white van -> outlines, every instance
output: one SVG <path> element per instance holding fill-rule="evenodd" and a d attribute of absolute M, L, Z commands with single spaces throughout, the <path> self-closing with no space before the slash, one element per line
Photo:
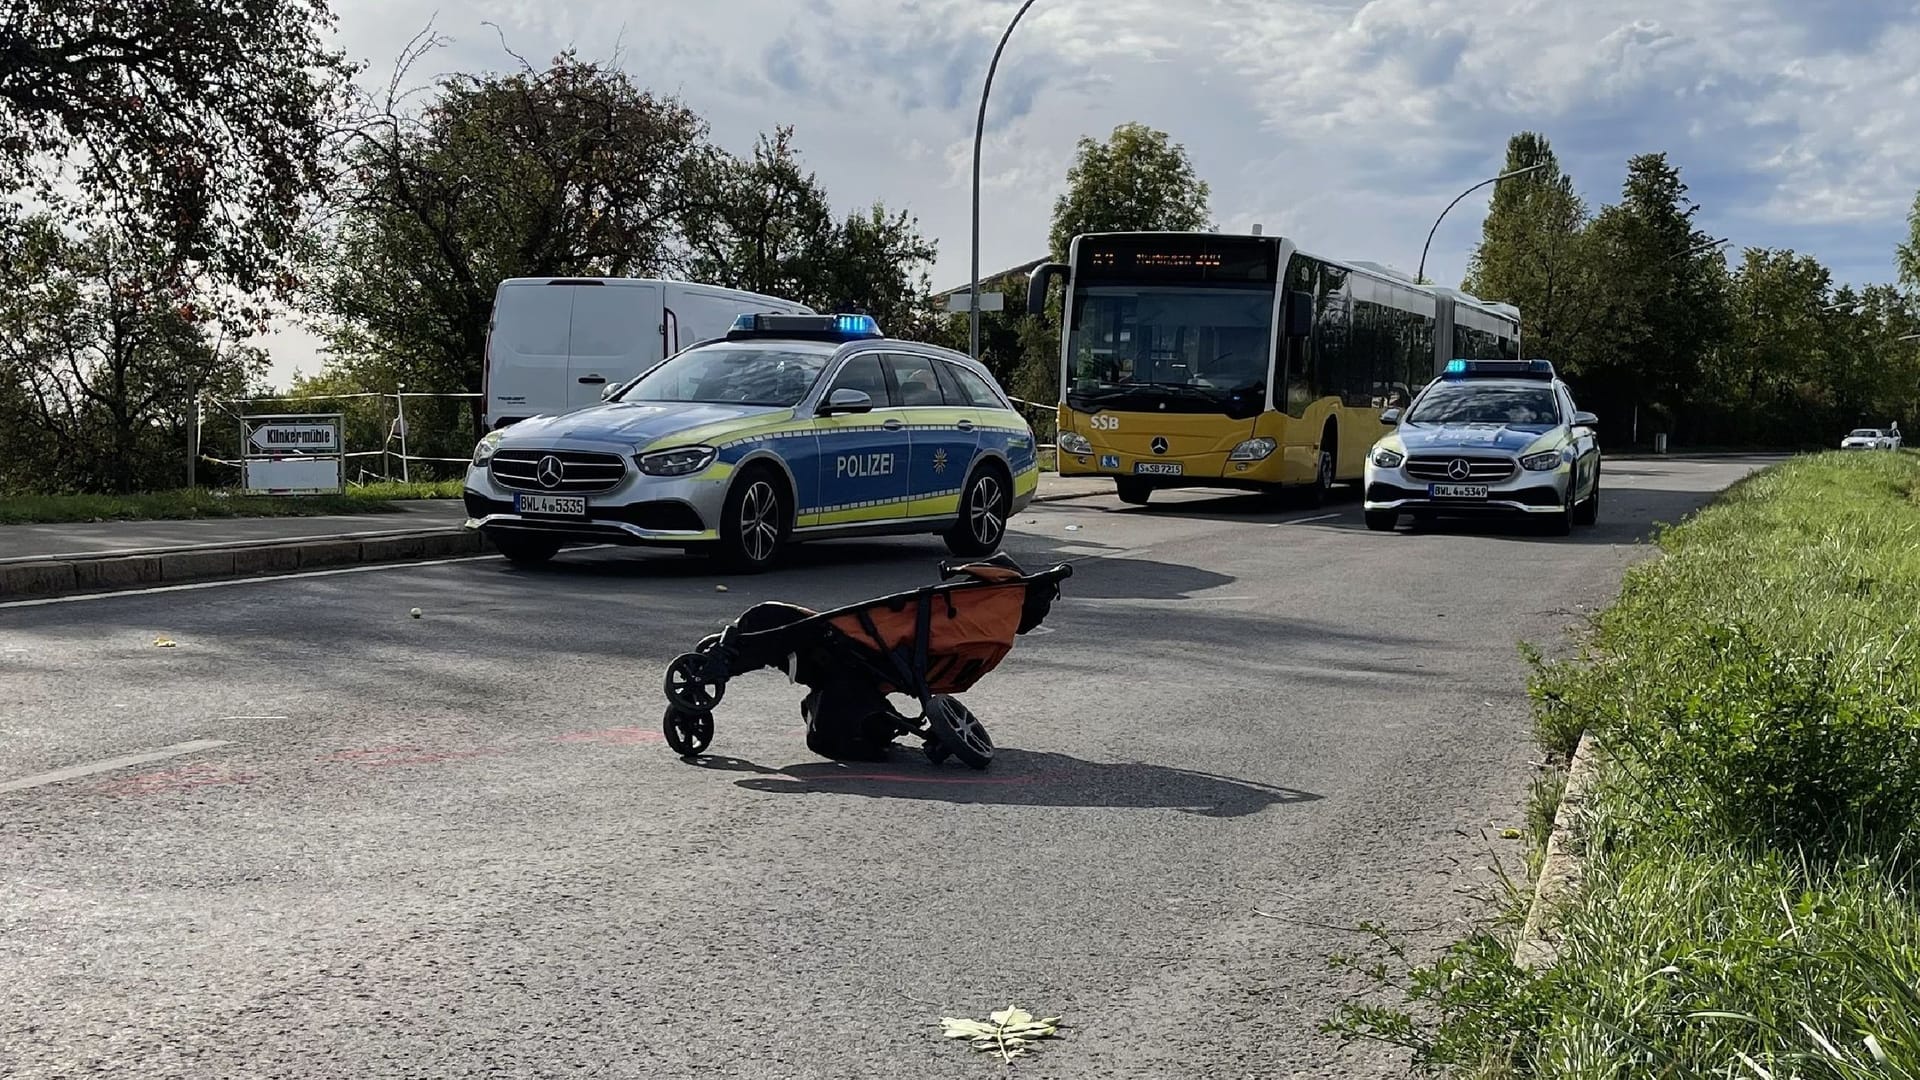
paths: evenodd
<path fill-rule="evenodd" d="M 620 385 L 685 346 L 724 336 L 741 313 L 813 314 L 810 307 L 786 300 L 733 289 L 665 280 L 602 278 L 517 278 L 502 281 L 496 291 L 484 361 L 485 423 L 490 430 L 537 415 L 561 414 L 598 403 L 606 387 Z"/>

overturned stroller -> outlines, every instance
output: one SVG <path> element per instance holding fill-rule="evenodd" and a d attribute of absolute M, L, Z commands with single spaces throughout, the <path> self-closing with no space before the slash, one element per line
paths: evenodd
<path fill-rule="evenodd" d="M 760 603 L 669 665 L 664 688 L 668 703 L 662 727 L 670 747 L 685 757 L 701 753 L 713 742 L 714 716 L 730 678 L 766 668 L 779 668 L 810 690 L 802 704 L 808 749 L 829 759 L 883 761 L 896 737 L 917 735 L 928 759 L 937 765 L 951 756 L 978 770 L 988 768 L 995 747 L 983 724 L 952 695 L 965 692 L 1002 661 L 1018 637 L 1041 625 L 1072 567 L 1064 564 L 1030 575 L 1004 554 L 983 561 L 942 563 L 943 583 L 824 612 L 776 602 Z M 906 717 L 888 701 L 889 693 L 916 698 L 922 715 Z"/>

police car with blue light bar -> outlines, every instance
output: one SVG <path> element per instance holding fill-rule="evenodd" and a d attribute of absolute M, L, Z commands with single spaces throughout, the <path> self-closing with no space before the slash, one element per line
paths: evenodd
<path fill-rule="evenodd" d="M 1419 520 L 1441 516 L 1502 515 L 1538 517 L 1563 536 L 1577 524 L 1593 525 L 1599 512 L 1601 457 L 1594 415 L 1576 409 L 1569 391 L 1546 360 L 1455 360 L 1404 409 L 1387 409 L 1380 419 L 1395 429 L 1371 448 L 1364 469 L 1364 514 L 1369 529 L 1391 532 L 1404 514 Z"/>
<path fill-rule="evenodd" d="M 976 557 L 999 549 L 1009 517 L 1027 505 L 1038 486 L 1036 443 L 1030 428 L 986 369 L 961 353 L 886 337 L 869 315 L 741 315 L 727 336 L 688 347 L 609 393 L 603 404 L 560 415 L 534 417 L 490 433 L 477 445 L 464 482 L 469 528 L 480 530 L 510 561 L 543 563 L 570 542 L 676 546 L 713 552 L 737 570 L 763 570 L 790 541 L 853 535 L 940 533 L 954 554 Z"/>

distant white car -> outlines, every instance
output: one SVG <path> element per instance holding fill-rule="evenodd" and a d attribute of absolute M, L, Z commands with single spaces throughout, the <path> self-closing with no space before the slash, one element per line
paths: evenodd
<path fill-rule="evenodd" d="M 1853 429 L 1842 441 L 1839 447 L 1843 450 L 1864 450 L 1893 449 L 1898 447 L 1897 439 L 1890 437 L 1888 432 L 1874 428 Z"/>

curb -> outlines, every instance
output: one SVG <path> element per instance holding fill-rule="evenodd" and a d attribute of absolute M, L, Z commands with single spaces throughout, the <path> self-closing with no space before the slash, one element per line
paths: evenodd
<path fill-rule="evenodd" d="M 1584 882 L 1584 856 L 1581 847 L 1583 809 L 1597 782 L 1599 751 L 1591 734 L 1583 735 L 1569 765 L 1566 787 L 1555 816 L 1533 899 L 1514 954 L 1515 963 L 1522 968 L 1548 967 L 1557 959 L 1560 943 L 1559 914 Z"/>
<path fill-rule="evenodd" d="M 0 601 L 50 598 L 70 594 L 100 592 L 360 564 L 398 562 L 482 553 L 491 550 L 477 531 L 460 528 L 386 534 L 362 539 L 334 536 L 289 541 L 90 557 L 75 556 L 37 561 L 15 561 L 0 566 Z"/>

